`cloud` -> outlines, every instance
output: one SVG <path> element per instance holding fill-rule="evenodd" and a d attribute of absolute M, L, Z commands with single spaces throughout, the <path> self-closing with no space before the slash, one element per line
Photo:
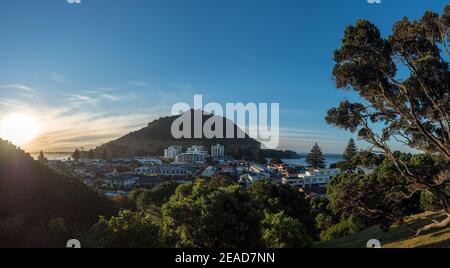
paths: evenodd
<path fill-rule="evenodd" d="M 23 85 L 16 84 L 13 84 L 9 85 L 0 85 L 0 89 L 7 89 L 14 90 L 12 89 L 19 90 L 30 92 L 36 92 L 36 90 L 30 87 Z"/>
<path fill-rule="evenodd" d="M 72 4 L 81 4 L 81 0 L 67 0 L 67 3 Z"/>

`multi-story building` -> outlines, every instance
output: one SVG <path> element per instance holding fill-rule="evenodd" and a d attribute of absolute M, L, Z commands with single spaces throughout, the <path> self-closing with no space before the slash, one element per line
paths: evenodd
<path fill-rule="evenodd" d="M 311 190 L 317 191 L 324 190 L 326 186 L 333 177 L 340 174 L 340 169 L 323 169 L 319 170 L 312 170 L 308 171 L 308 170 L 303 173 L 299 173 L 297 177 L 292 175 L 283 177 L 281 182 L 284 184 L 288 184 L 294 187 L 302 188 L 306 191 Z"/>
<path fill-rule="evenodd" d="M 218 144 L 218 145 L 211 146 L 211 157 L 214 158 L 221 158 L 221 159 L 225 157 L 225 149 L 223 145 Z"/>
<path fill-rule="evenodd" d="M 196 152 L 187 152 L 185 153 L 184 153 L 177 155 L 175 162 L 177 163 L 188 164 L 205 164 L 206 162 L 206 160 L 207 154 Z"/>
<path fill-rule="evenodd" d="M 182 147 L 180 146 L 170 146 L 170 147 L 164 150 L 164 158 L 167 159 L 175 159 L 178 155 L 182 153 Z"/>

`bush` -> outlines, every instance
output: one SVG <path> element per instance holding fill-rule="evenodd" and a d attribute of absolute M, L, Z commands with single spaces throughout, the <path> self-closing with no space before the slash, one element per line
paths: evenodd
<path fill-rule="evenodd" d="M 329 240 L 336 239 L 348 236 L 358 232 L 362 230 L 362 229 L 358 223 L 351 217 L 350 218 L 344 219 L 339 222 L 339 223 L 332 226 L 326 230 L 322 232 L 320 236 L 322 240 Z"/>

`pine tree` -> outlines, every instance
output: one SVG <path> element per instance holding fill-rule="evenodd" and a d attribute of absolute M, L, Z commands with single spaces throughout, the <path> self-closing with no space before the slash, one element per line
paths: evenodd
<path fill-rule="evenodd" d="M 73 160 L 77 162 L 79 161 L 81 156 L 80 155 L 80 150 L 78 149 L 76 149 L 72 155 Z"/>
<path fill-rule="evenodd" d="M 236 147 L 235 152 L 234 150 L 233 156 L 235 160 L 242 160 L 243 158 L 243 154 L 240 147 Z"/>
<path fill-rule="evenodd" d="M 317 143 L 313 146 L 313 147 L 311 151 L 308 155 L 306 159 L 306 161 L 308 164 L 316 169 L 323 168 L 325 168 L 325 159 L 322 154 L 321 149 Z"/>
<path fill-rule="evenodd" d="M 357 147 L 353 139 L 350 139 L 350 140 L 343 154 L 343 160 L 348 163 L 352 163 L 353 160 L 356 155 L 357 155 L 358 151 Z"/>
<path fill-rule="evenodd" d="M 43 151 L 40 151 L 38 158 L 38 161 L 41 163 L 46 163 L 47 161 L 47 160 L 44 155 Z"/>
<path fill-rule="evenodd" d="M 266 164 L 267 162 L 267 161 L 264 157 L 261 149 L 259 148 L 258 148 L 255 153 L 255 156 L 254 157 L 256 162 L 260 164 Z"/>
<path fill-rule="evenodd" d="M 90 149 L 88 153 L 88 159 L 94 159 L 95 158 L 95 154 L 93 150 L 94 149 Z"/>

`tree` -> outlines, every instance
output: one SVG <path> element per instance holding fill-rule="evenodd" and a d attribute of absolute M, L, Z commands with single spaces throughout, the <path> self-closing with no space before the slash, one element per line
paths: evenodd
<path fill-rule="evenodd" d="M 93 159 L 95 158 L 95 154 L 93 150 L 94 149 L 90 149 L 88 152 L 88 154 L 87 158 L 92 160 Z"/>
<path fill-rule="evenodd" d="M 38 160 L 39 162 L 44 164 L 48 162 L 48 161 L 43 152 L 44 151 L 40 151 L 38 158 Z"/>
<path fill-rule="evenodd" d="M 79 161 L 81 156 L 80 151 L 81 150 L 77 149 L 71 154 L 73 155 L 71 155 L 73 160 L 76 162 L 78 162 Z"/>
<path fill-rule="evenodd" d="M 385 159 L 382 164 L 369 175 L 363 175 L 343 173 L 331 180 L 327 188 L 327 195 L 330 201 L 329 208 L 339 217 L 347 218 L 351 217 L 356 218 L 363 218 L 371 222 L 369 224 L 381 224 L 386 230 L 392 223 L 405 224 L 404 217 L 420 212 L 420 191 L 409 192 L 409 186 L 406 179 L 401 176 L 394 163 L 390 159 Z M 437 175 L 440 169 L 439 165 L 430 156 L 422 155 L 411 155 L 396 153 L 398 158 L 413 172 L 425 182 L 433 182 L 433 177 Z M 404 195 L 410 195 L 407 199 Z"/>
<path fill-rule="evenodd" d="M 103 149 L 102 154 L 102 160 L 103 160 L 107 161 L 108 159 L 108 155 L 106 149 Z"/>
<path fill-rule="evenodd" d="M 134 189 L 130 194 L 130 198 L 135 201 L 136 204 L 139 208 L 144 209 L 150 208 L 150 207 L 155 205 L 159 207 L 168 201 L 171 196 L 175 193 L 176 189 L 179 185 L 179 184 L 173 181 L 167 181 L 156 185 L 149 189 Z"/>
<path fill-rule="evenodd" d="M 243 159 L 243 155 L 242 151 L 240 147 L 236 147 L 236 148 L 233 154 L 233 158 L 236 160 L 241 160 Z"/>
<path fill-rule="evenodd" d="M 343 154 L 343 159 L 351 168 L 355 168 L 355 165 L 353 164 L 354 160 L 354 157 L 357 155 L 358 151 L 358 150 L 355 143 L 353 139 L 350 139 L 350 140 Z"/>
<path fill-rule="evenodd" d="M 265 247 L 270 248 L 309 248 L 312 244 L 312 240 L 303 225 L 297 220 L 290 217 L 286 216 L 284 212 L 280 212 L 276 214 L 271 214 L 265 213 L 265 216 L 262 222 L 262 240 Z"/>
<path fill-rule="evenodd" d="M 170 246 L 180 247 L 203 248 L 249 248 L 261 246 L 261 223 L 262 215 L 257 203 L 247 191 L 237 186 L 232 186 L 228 188 L 214 188 L 210 186 L 204 180 L 198 180 L 190 185 L 182 185 L 177 188 L 176 192 L 166 204 L 162 208 L 163 221 L 162 226 L 165 239 Z"/>
<path fill-rule="evenodd" d="M 156 248 L 162 246 L 159 227 L 151 220 L 151 215 L 144 212 L 132 212 L 127 210 L 119 212 L 118 216 L 112 216 L 109 220 L 102 216 L 98 222 L 91 229 L 87 239 L 87 247 L 104 248 Z"/>
<path fill-rule="evenodd" d="M 257 163 L 262 164 L 267 164 L 267 160 L 264 157 L 262 152 L 260 148 L 258 148 L 255 153 L 255 154 L 254 158 Z"/>
<path fill-rule="evenodd" d="M 209 183 L 210 186 L 214 188 L 224 187 L 228 187 L 233 185 L 236 184 L 234 180 L 233 182 L 233 179 L 227 176 L 223 175 L 212 177 Z"/>
<path fill-rule="evenodd" d="M 449 186 L 450 148 L 449 103 L 450 74 L 448 60 L 449 48 L 450 5 L 447 5 L 442 15 L 427 11 L 421 19 L 414 21 L 405 18 L 395 24 L 391 35 L 387 38 L 382 38 L 378 28 L 367 20 L 360 20 L 353 26 L 347 27 L 341 46 L 334 54 L 335 66 L 333 72 L 337 88 L 353 89 L 364 99 L 364 103 L 353 103 L 346 100 L 341 103 L 339 107 L 329 110 L 326 119 L 329 124 L 357 133 L 359 138 L 371 144 L 373 149 L 382 152 L 391 160 L 402 179 L 400 186 L 404 186 L 403 199 L 411 198 L 416 192 L 429 191 L 439 200 L 448 217 L 440 223 L 434 223 L 428 227 L 446 226 L 450 221 L 450 206 L 444 190 Z M 389 142 L 393 140 L 433 156 L 440 162 L 441 169 L 433 179 L 414 172 L 392 149 Z M 407 69 L 406 77 L 399 78 L 398 69 Z M 382 130 L 377 132 L 377 125 L 382 125 Z"/>
<path fill-rule="evenodd" d="M 266 180 L 262 180 L 251 184 L 248 190 L 253 197 L 260 203 L 260 207 L 267 212 L 273 214 L 279 213 L 280 211 L 284 211 L 285 215 L 297 220 L 307 229 L 308 233 L 312 235 L 316 232 L 313 216 L 311 214 L 311 210 L 309 202 L 307 199 L 305 194 L 297 189 L 288 185 L 282 184 L 275 184 Z"/>
<path fill-rule="evenodd" d="M 310 153 L 310 154 L 307 155 L 306 162 L 310 165 L 316 169 L 323 168 L 325 168 L 325 159 L 323 156 L 321 149 L 317 143 L 313 146 L 313 147 Z"/>

